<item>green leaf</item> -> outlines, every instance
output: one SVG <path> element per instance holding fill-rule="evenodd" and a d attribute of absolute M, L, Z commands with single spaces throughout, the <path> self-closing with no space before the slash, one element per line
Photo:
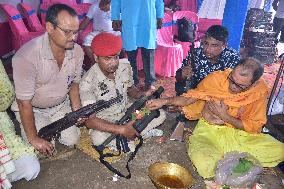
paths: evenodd
<path fill-rule="evenodd" d="M 245 158 L 240 158 L 239 162 L 240 163 L 233 168 L 233 173 L 238 174 L 240 174 L 248 172 L 253 165 L 253 163 Z"/>

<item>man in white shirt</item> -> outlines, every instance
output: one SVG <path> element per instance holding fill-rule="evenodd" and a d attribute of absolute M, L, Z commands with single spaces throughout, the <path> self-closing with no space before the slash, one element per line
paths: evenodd
<path fill-rule="evenodd" d="M 79 28 L 80 30 L 84 30 L 88 25 L 91 20 L 93 20 L 93 31 L 88 34 L 83 43 L 84 49 L 89 59 L 90 59 L 93 65 L 95 62 L 93 55 L 93 52 L 91 47 L 91 43 L 94 37 L 98 34 L 102 32 L 108 32 L 113 33 L 116 35 L 120 35 L 120 32 L 117 32 L 113 31 L 112 27 L 112 23 L 110 15 L 110 0 L 100 0 L 98 4 L 98 2 L 96 2 L 90 7 L 86 16 L 82 23 L 81 23 Z"/>
<path fill-rule="evenodd" d="M 284 43 L 284 0 L 274 0 L 272 5 L 274 10 L 276 11 L 276 13 L 273 22 L 273 29 L 275 33 L 276 31 L 276 38 L 278 39 L 278 36 L 281 30 L 281 35 L 279 40 L 279 43 L 280 42 Z M 278 40 L 275 41 L 277 41 L 278 43 Z"/>

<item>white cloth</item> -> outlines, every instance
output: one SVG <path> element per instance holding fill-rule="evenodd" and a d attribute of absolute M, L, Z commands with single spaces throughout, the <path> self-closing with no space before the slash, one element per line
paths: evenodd
<path fill-rule="evenodd" d="M 16 169 L 13 173 L 7 175 L 7 176 L 11 183 L 12 182 L 19 180 L 24 178 L 25 179 L 28 181 L 36 178 L 38 175 L 40 171 L 40 164 L 36 156 L 30 155 L 22 155 L 21 157 L 16 160 L 14 160 L 14 162 Z"/>
<path fill-rule="evenodd" d="M 200 18 L 217 19 L 223 19 L 223 15 L 226 2 L 226 0 L 203 0 L 202 4 L 199 10 L 198 15 Z"/>
<path fill-rule="evenodd" d="M 278 95 L 276 96 L 274 96 L 271 102 L 273 102 L 270 105 L 268 115 L 284 114 L 284 86 L 280 89 L 279 93 L 275 93 Z"/>
<path fill-rule="evenodd" d="M 92 4 L 88 11 L 87 15 L 86 15 L 88 18 L 93 20 L 93 31 L 112 31 L 112 24 L 110 15 L 110 11 L 105 12 L 105 11 L 100 10 L 99 5 L 99 3 Z"/>
<path fill-rule="evenodd" d="M 275 16 L 275 17 L 280 18 L 284 18 L 284 0 L 279 0 L 277 10 Z"/>
<path fill-rule="evenodd" d="M 93 20 L 93 31 L 88 34 L 85 38 L 83 44 L 85 46 L 91 46 L 92 41 L 95 36 L 102 32 L 106 32 L 113 33 L 114 35 L 118 35 L 122 34 L 118 31 L 113 31 L 112 27 L 112 23 L 110 15 L 110 11 L 105 12 L 105 11 L 100 10 L 99 5 L 99 3 L 94 3 L 89 9 L 87 15 L 86 15 L 88 18 Z"/>
<path fill-rule="evenodd" d="M 10 182 L 7 178 L 7 174 L 9 174 L 15 171 L 15 165 L 11 157 L 11 156 L 10 152 L 5 143 L 4 138 L 1 132 L 0 134 L 0 188 L 6 189 L 10 189 L 12 186 Z"/>
<path fill-rule="evenodd" d="M 249 3 L 249 8 L 257 8 L 262 9 L 264 5 L 264 0 L 250 0 Z"/>

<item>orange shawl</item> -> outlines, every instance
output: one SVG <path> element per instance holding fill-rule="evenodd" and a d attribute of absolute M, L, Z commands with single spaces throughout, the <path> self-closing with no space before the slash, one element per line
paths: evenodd
<path fill-rule="evenodd" d="M 201 112 L 205 104 L 205 102 L 211 99 L 216 100 L 222 101 L 229 107 L 228 112 L 230 115 L 236 118 L 241 119 L 244 126 L 245 131 L 252 133 L 259 133 L 262 127 L 266 122 L 266 109 L 269 92 L 269 89 L 263 79 L 261 79 L 252 87 L 248 90 L 237 94 L 231 94 L 229 91 L 229 85 L 228 76 L 232 70 L 228 69 L 224 71 L 218 71 L 213 73 L 209 75 L 200 82 L 196 89 L 190 90 L 182 95 L 185 97 L 190 97 L 198 99 L 195 103 L 187 106 L 182 107 L 186 117 L 191 120 L 198 119 L 201 117 Z M 233 127 L 232 125 L 228 124 L 226 125 Z"/>

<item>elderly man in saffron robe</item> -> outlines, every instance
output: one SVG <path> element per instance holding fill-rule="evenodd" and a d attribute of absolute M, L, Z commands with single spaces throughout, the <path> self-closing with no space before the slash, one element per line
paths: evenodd
<path fill-rule="evenodd" d="M 162 99 L 152 100 L 147 103 L 148 108 L 155 109 L 165 105 L 182 106 L 186 117 L 191 120 L 200 119 L 192 134 L 189 138 L 189 146 L 188 153 L 191 160 L 197 169 L 198 173 L 204 178 L 208 178 L 213 177 L 217 163 L 227 152 L 236 151 L 249 153 L 259 160 L 263 167 L 274 167 L 284 160 L 284 144 L 278 141 L 268 134 L 261 134 L 262 126 L 266 123 L 266 112 L 269 90 L 265 82 L 261 77 L 263 73 L 263 68 L 258 60 L 251 58 L 247 58 L 242 60 L 233 70 L 229 69 L 222 71 L 213 72 L 209 75 L 198 85 L 196 89 L 190 90 L 181 96 Z"/>

